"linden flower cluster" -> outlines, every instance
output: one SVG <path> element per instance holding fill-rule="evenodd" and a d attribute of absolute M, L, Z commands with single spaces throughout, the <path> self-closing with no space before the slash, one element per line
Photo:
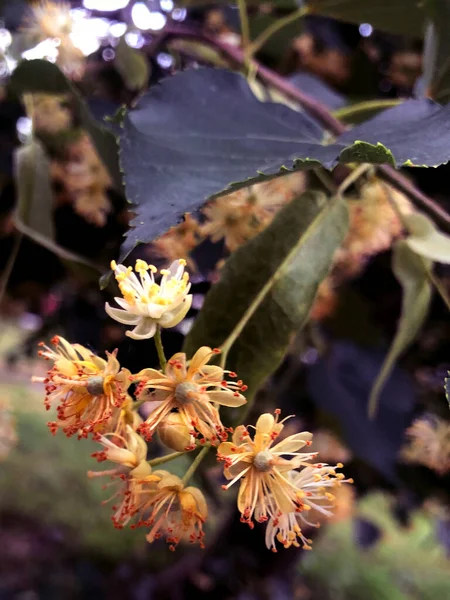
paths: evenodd
<path fill-rule="evenodd" d="M 427 416 L 416 420 L 413 423 L 406 431 L 408 442 L 402 450 L 402 456 L 406 462 L 420 464 L 425 466 L 443 476 L 450 471 L 450 423 L 436 416 Z"/>
<path fill-rule="evenodd" d="M 115 528 L 145 528 L 148 543 L 164 538 L 173 551 L 181 541 L 204 546 L 204 525 L 208 516 L 207 502 L 201 490 L 189 483 L 206 452 L 215 449 L 219 460 L 224 462 L 225 490 L 239 482 L 240 486 L 237 502 L 242 521 L 253 527 L 255 522 L 266 523 L 266 546 L 276 552 L 277 545 L 311 547 L 311 542 L 303 527 L 319 527 L 319 522 L 308 518 L 308 510 L 327 518 L 331 516 L 334 503 L 333 489 L 347 480 L 335 470 L 341 467 L 312 462 L 318 453 L 302 451 L 311 445 L 312 434 L 308 432 L 296 433 L 278 441 L 286 420 L 279 420 L 280 410 L 259 417 L 252 438 L 247 427 L 240 425 L 234 431 L 222 425 L 220 407 L 238 408 L 244 405 L 247 387 L 236 373 L 225 369 L 225 356 L 220 364 L 213 364 L 222 351 L 204 346 L 199 348 L 190 359 L 182 351 L 165 360 L 160 329 L 173 326 L 184 318 L 191 304 L 189 277 L 184 271 L 185 260 L 174 261 L 169 270 L 162 270 L 160 282 L 156 282 L 157 269 L 138 259 L 135 269 L 112 263 L 123 298 L 115 298 L 121 309 L 106 305 L 106 311 L 113 319 L 135 328 L 128 335 L 137 340 L 155 337 L 161 369 L 147 368 L 134 375 L 119 364 L 116 350 L 102 359 L 80 344 L 72 344 L 61 337 L 53 337 L 51 346 L 41 345 L 40 355 L 52 364 L 45 378 L 34 378 L 45 385 L 45 407 L 56 407 L 56 419 L 48 424 L 52 433 L 61 430 L 67 436 L 90 437 L 101 446 L 92 456 L 100 463 L 110 462 L 110 468 L 88 472 L 89 478 L 109 478 L 111 487 L 112 521 Z M 196 456 L 182 478 L 158 467 L 185 453 L 196 451 Z M 148 460 L 148 445 L 155 437 L 174 452 Z M 145 421 L 138 412 L 142 405 L 146 406 Z"/>

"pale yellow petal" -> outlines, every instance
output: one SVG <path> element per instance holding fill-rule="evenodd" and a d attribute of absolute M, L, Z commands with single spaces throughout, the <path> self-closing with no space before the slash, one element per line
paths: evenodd
<path fill-rule="evenodd" d="M 247 402 L 246 398 L 240 394 L 236 394 L 230 390 L 231 391 L 221 390 L 217 390 L 213 391 L 209 391 L 208 394 L 211 402 L 220 404 L 221 405 L 229 407 L 239 407 L 243 405 Z"/>
<path fill-rule="evenodd" d="M 296 452 L 307 445 L 311 441 L 313 436 L 310 432 L 302 432 L 290 436 L 286 438 L 274 446 L 272 449 L 273 452 L 284 453 L 291 453 Z"/>

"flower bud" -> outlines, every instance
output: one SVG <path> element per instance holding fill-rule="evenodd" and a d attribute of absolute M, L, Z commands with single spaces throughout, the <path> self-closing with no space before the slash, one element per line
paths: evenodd
<path fill-rule="evenodd" d="M 195 448 L 195 439 L 191 433 L 191 429 L 184 423 L 179 413 L 170 413 L 160 424 L 157 429 L 161 442 L 169 448 L 179 452 L 183 452 L 187 450 L 191 450 Z"/>

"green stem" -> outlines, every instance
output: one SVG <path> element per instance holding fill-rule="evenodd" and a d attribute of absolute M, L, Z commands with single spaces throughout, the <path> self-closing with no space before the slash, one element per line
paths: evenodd
<path fill-rule="evenodd" d="M 165 371 L 165 369 L 167 361 L 164 352 L 161 336 L 161 329 L 159 325 L 158 324 L 154 339 L 157 352 L 159 361 L 162 371 Z"/>
<path fill-rule="evenodd" d="M 362 164 L 356 168 L 347 176 L 339 187 L 337 191 L 337 196 L 342 196 L 346 190 L 358 180 L 365 173 L 373 168 L 373 164 Z"/>
<path fill-rule="evenodd" d="M 246 0 L 238 0 L 238 5 L 240 20 L 242 40 L 242 44 L 243 48 L 247 48 L 250 43 L 250 30 L 247 9 Z"/>
<path fill-rule="evenodd" d="M 174 452 L 161 457 L 160 457 L 152 459 L 153 460 L 148 461 L 148 464 L 153 467 L 173 460 L 186 453 L 182 452 Z"/>
<path fill-rule="evenodd" d="M 397 106 L 404 101 L 400 99 L 380 99 L 376 100 L 366 101 L 349 106 L 346 106 L 336 110 L 332 113 L 335 118 L 345 120 L 356 115 Z"/>
<path fill-rule="evenodd" d="M 23 234 L 17 231 L 15 233 L 15 237 L 12 249 L 6 265 L 2 274 L 0 282 L 0 306 L 2 302 L 13 268 L 18 255 L 23 237 Z"/>
<path fill-rule="evenodd" d="M 133 402 L 133 404 L 131 408 L 131 410 L 136 411 L 144 404 L 150 401 L 152 401 L 148 399 L 142 399 L 144 400 L 140 400 Z"/>
<path fill-rule="evenodd" d="M 208 452 L 210 448 L 209 444 L 203 448 L 196 457 L 190 466 L 185 474 L 182 479 L 183 484 L 186 485 L 191 478 L 194 474 L 201 462 Z"/>
<path fill-rule="evenodd" d="M 306 7 L 302 7 L 284 17 L 276 20 L 273 24 L 264 30 L 248 47 L 245 53 L 245 56 L 247 61 L 258 52 L 271 37 L 276 33 L 286 26 L 305 16 L 310 10 Z"/>
<path fill-rule="evenodd" d="M 428 279 L 431 284 L 436 290 L 445 304 L 450 312 L 450 298 L 443 284 L 428 265 L 424 258 L 418 254 L 426 275 Z"/>

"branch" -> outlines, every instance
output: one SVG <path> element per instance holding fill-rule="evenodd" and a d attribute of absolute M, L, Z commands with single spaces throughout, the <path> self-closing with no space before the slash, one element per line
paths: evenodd
<path fill-rule="evenodd" d="M 335 136 L 339 136 L 346 131 L 347 127 L 331 114 L 327 107 L 320 102 L 300 90 L 283 77 L 252 59 L 250 63 L 254 72 L 264 83 L 275 88 L 288 98 L 298 103 L 309 115 L 315 119 L 326 129 Z M 440 228 L 450 233 L 450 215 L 437 203 L 422 192 L 406 177 L 394 168 L 383 164 L 377 168 L 380 177 L 408 196 L 413 203 L 426 214 L 431 217 Z M 155 42 L 158 46 L 168 39 L 177 37 L 194 40 L 210 45 L 239 67 L 244 68 L 246 64 L 246 58 L 244 52 L 239 48 L 223 42 L 201 32 L 184 27 L 170 25 L 162 31 L 159 37 Z"/>

